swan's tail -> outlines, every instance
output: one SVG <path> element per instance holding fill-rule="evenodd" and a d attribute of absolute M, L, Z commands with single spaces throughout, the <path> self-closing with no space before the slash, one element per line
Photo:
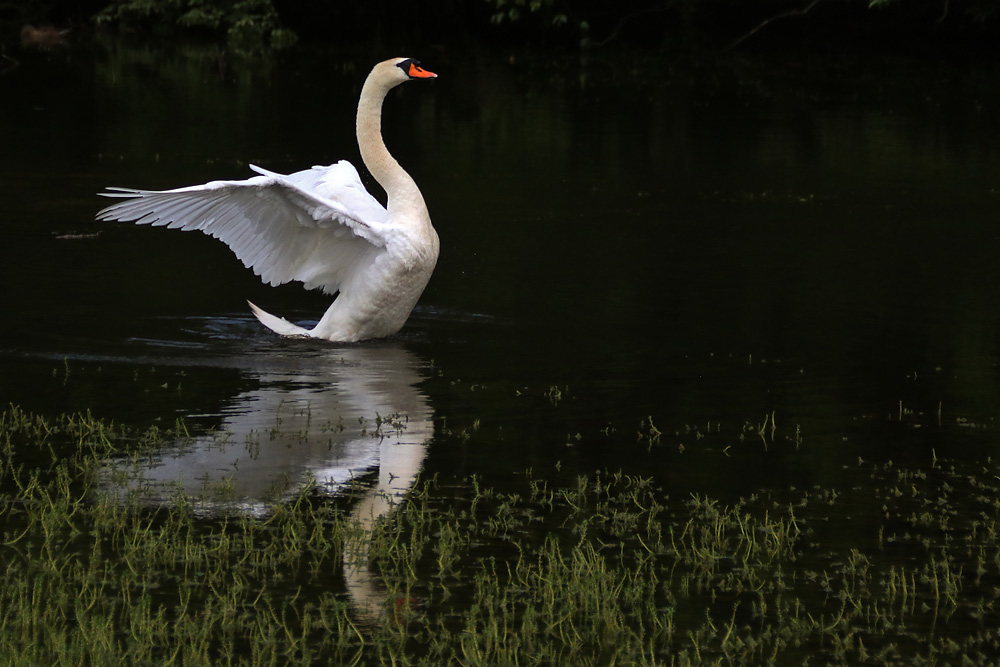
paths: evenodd
<path fill-rule="evenodd" d="M 286 320 L 273 315 L 265 311 L 248 301 L 248 303 L 257 319 L 265 326 L 276 333 L 283 336 L 309 336 L 309 331 Z"/>

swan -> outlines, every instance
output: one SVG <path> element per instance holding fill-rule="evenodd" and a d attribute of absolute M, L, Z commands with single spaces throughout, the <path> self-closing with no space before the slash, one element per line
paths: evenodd
<path fill-rule="evenodd" d="M 387 207 L 383 207 L 364 187 L 354 166 L 346 160 L 285 175 L 250 165 L 258 175 L 245 180 L 221 181 L 163 191 L 110 187 L 101 196 L 127 198 L 98 212 L 98 221 L 127 221 L 184 230 L 199 230 L 226 243 L 239 259 L 266 283 L 273 286 L 299 280 L 306 287 L 338 295 L 314 328 L 306 329 L 248 303 L 261 324 L 283 336 L 304 336 L 339 342 L 351 342 L 393 335 L 402 328 L 432 274 L 439 252 L 439 239 L 418 186 L 386 149 L 381 133 L 382 102 L 391 89 L 407 80 L 431 80 L 437 77 L 412 58 L 395 58 L 376 64 L 364 82 L 357 110 L 356 133 L 363 163 L 387 194 Z"/>

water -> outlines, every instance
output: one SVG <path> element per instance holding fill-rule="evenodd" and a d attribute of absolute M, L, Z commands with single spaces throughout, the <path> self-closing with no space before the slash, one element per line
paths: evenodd
<path fill-rule="evenodd" d="M 639 456 L 594 436 L 605 427 L 632 432 L 649 415 L 666 432 L 710 420 L 731 428 L 775 412 L 783 427 L 799 426 L 812 445 L 800 466 L 817 469 L 856 445 L 841 444 L 859 425 L 885 422 L 903 405 L 951 428 L 957 418 L 988 423 L 996 394 L 997 265 L 994 258 L 998 136 L 992 98 L 972 72 L 946 72 L 899 65 L 882 80 L 815 68 L 770 75 L 766 66 L 664 74 L 648 63 L 585 61 L 545 66 L 480 54 L 476 59 L 445 59 L 433 86 L 404 86 L 386 103 L 386 141 L 422 186 L 444 244 L 439 267 L 409 326 L 392 342 L 435 368 L 424 388 L 439 417 L 528 432 L 502 447 L 512 470 L 563 449 L 567 430 L 584 436 L 572 455 L 582 467 L 627 465 Z M 92 194 L 109 184 L 154 188 L 249 176 L 247 161 L 284 171 L 345 158 L 360 163 L 352 135 L 354 102 L 370 59 L 323 54 L 265 63 L 235 62 L 213 51 L 108 50 L 30 54 L 3 78 L 4 251 L 3 399 L 39 409 L 105 411 L 122 420 L 214 415 L 248 383 L 262 382 L 256 363 L 277 344 L 245 313 L 244 298 L 293 319 L 316 319 L 326 305 L 324 297 L 291 287 L 262 287 L 221 245 L 201 236 L 91 221 L 103 202 Z M 173 396 L 151 405 L 85 376 L 99 367 L 106 376 L 159 367 L 194 375 Z M 51 365 L 81 368 L 64 390 L 52 387 Z M 496 451 L 480 449 L 470 469 L 495 469 Z M 563 400 L 551 407 L 542 396 L 553 386 L 562 388 Z M 451 472 L 452 462 L 432 455 L 429 463 Z"/>
<path fill-rule="evenodd" d="M 184 482 L 230 479 L 248 507 L 276 489 L 314 482 L 335 496 L 347 481 L 383 466 L 383 482 L 402 498 L 417 473 L 515 488 L 526 470 L 559 484 L 601 469 L 651 476 L 673 498 L 699 493 L 728 502 L 757 493 L 805 488 L 862 489 L 867 477 L 859 462 L 973 461 L 995 454 L 997 433 L 1000 266 L 995 260 L 1000 154 L 1000 105 L 988 72 L 896 62 L 882 67 L 735 63 L 716 68 L 671 66 L 629 58 L 550 62 L 483 53 L 467 58 L 419 54 L 440 80 L 397 89 L 386 103 L 386 143 L 421 186 L 443 245 L 438 269 L 406 328 L 392 339 L 347 347 L 277 339 L 255 322 L 244 300 L 293 320 L 316 320 L 327 299 L 292 286 L 266 288 L 219 243 L 202 235 L 92 221 L 105 185 L 163 188 L 250 175 L 246 162 L 285 172 L 346 158 L 360 165 L 353 135 L 354 104 L 373 56 L 298 54 L 267 63 L 238 61 L 211 51 L 107 48 L 24 55 L 18 67 L 0 76 L 0 195 L 2 199 L 0 401 L 48 414 L 79 410 L 136 426 L 186 424 L 196 439 L 162 451 L 148 476 Z M 876 519 L 857 498 L 828 530 L 838 538 L 871 546 Z M 388 415 L 410 420 L 406 429 L 388 433 L 416 449 L 396 467 L 388 453 L 361 436 Z M 244 444 L 270 429 L 280 436 L 256 439 L 266 454 L 255 460 Z M 212 431 L 231 434 L 222 446 Z"/>

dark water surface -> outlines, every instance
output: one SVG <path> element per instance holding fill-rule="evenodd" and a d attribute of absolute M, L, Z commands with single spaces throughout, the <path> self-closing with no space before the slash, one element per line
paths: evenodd
<path fill-rule="evenodd" d="M 849 490 L 865 483 L 858 461 L 977 461 L 998 448 L 1000 289 L 1000 193 L 1000 97 L 988 72 L 904 63 L 798 67 L 745 63 L 704 70 L 633 61 L 510 62 L 504 54 L 462 58 L 417 54 L 440 80 L 395 90 L 386 103 L 386 143 L 421 186 L 443 246 L 438 268 L 408 325 L 394 339 L 345 347 L 275 338 L 250 316 L 245 299 L 292 320 L 317 320 L 328 301 L 293 286 L 266 288 L 219 243 L 202 235 L 92 221 L 103 202 L 93 194 L 108 185 L 165 188 L 250 175 L 246 162 L 285 172 L 346 158 L 360 165 L 352 130 L 356 99 L 374 57 L 298 55 L 264 63 L 234 61 L 213 53 L 113 50 L 30 55 L 0 77 L 0 279 L 0 401 L 45 413 L 80 411 L 134 425 L 186 423 L 196 433 L 215 427 L 241 442 L 290 410 L 314 426 L 403 414 L 415 424 L 407 444 L 421 448 L 396 475 L 472 476 L 504 488 L 530 467 L 536 477 L 564 481 L 605 468 L 650 476 L 671 497 L 702 493 L 726 502 L 762 491 L 817 487 Z M 334 470 L 374 470 L 380 453 L 345 439 L 336 451 L 285 446 L 260 466 L 284 479 L 335 479 Z M 162 456 L 182 471 L 226 468 L 191 446 Z M 836 525 L 846 538 L 870 545 L 873 517 Z M 231 473 L 251 500 L 259 481 L 252 466 Z"/>

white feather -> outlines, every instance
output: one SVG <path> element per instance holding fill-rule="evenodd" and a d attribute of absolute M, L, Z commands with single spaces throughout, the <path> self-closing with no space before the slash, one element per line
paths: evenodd
<path fill-rule="evenodd" d="M 332 295 L 340 289 L 339 275 L 350 271 L 354 262 L 367 257 L 373 249 L 384 247 L 385 208 L 365 191 L 353 166 L 343 161 L 327 167 L 318 167 L 286 176 L 250 166 L 263 175 L 240 181 L 214 181 L 203 185 L 160 191 L 113 188 L 103 196 L 131 198 L 103 209 L 97 216 L 100 220 L 127 221 L 188 231 L 199 230 L 225 242 L 243 263 L 271 286 L 298 280 Z M 340 271 L 328 272 L 318 283 L 315 269 L 308 266 L 307 257 L 311 249 L 322 247 L 340 267 Z M 339 192 L 351 193 L 354 210 L 327 196 Z M 322 194 L 305 188 L 324 186 Z"/>

